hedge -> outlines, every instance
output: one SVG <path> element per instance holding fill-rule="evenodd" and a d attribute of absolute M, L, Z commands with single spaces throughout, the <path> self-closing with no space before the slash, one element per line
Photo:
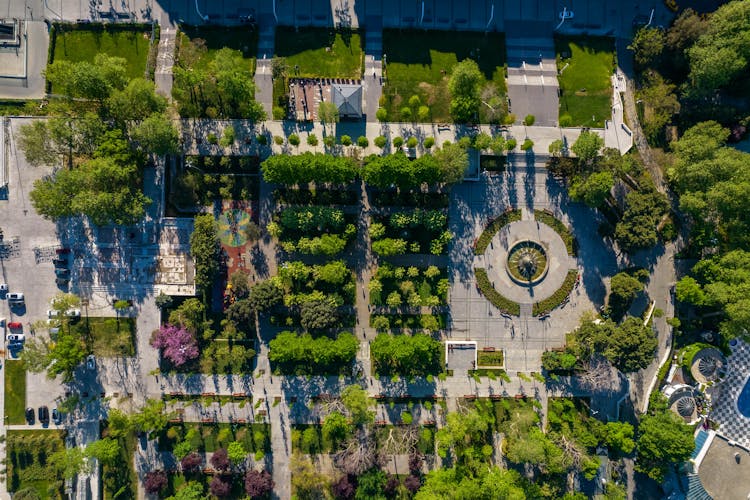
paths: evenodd
<path fill-rule="evenodd" d="M 577 254 L 577 246 L 575 240 L 575 238 L 570 230 L 558 219 L 548 211 L 544 210 L 535 210 L 534 215 L 536 220 L 549 226 L 561 237 L 565 245 L 569 255 L 575 257 Z"/>
<path fill-rule="evenodd" d="M 496 307 L 502 312 L 509 314 L 516 315 L 520 315 L 520 305 L 501 295 L 492 285 L 484 268 L 474 268 L 477 286 L 485 297 Z"/>
<path fill-rule="evenodd" d="M 490 223 L 485 229 L 477 240 L 475 247 L 475 255 L 483 255 L 495 234 L 504 226 L 512 222 L 521 220 L 521 209 L 511 209 L 492 220 Z"/>
<path fill-rule="evenodd" d="M 555 291 L 553 295 L 548 298 L 533 304 L 532 311 L 533 316 L 536 316 L 548 313 L 560 305 L 569 295 L 572 291 L 578 276 L 578 270 L 569 270 L 563 284 Z"/>

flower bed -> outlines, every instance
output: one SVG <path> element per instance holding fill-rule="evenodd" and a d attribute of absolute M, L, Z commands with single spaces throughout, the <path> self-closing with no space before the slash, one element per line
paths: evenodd
<path fill-rule="evenodd" d="M 563 283 L 558 290 L 555 291 L 553 295 L 548 298 L 533 304 L 532 313 L 535 316 L 545 314 L 553 310 L 564 302 L 572 291 L 578 276 L 578 270 L 569 270 Z"/>
<path fill-rule="evenodd" d="M 494 351 L 478 351 L 477 356 L 477 362 L 478 366 L 493 367 L 500 367 L 504 366 L 504 355 L 502 350 L 498 350 Z"/>
<path fill-rule="evenodd" d="M 547 210 L 535 210 L 534 215 L 535 219 L 540 222 L 545 224 L 553 229 L 562 239 L 565 244 L 567 251 L 570 256 L 576 256 L 577 252 L 577 246 L 575 240 L 575 238 L 572 233 L 563 223 Z"/>
<path fill-rule="evenodd" d="M 447 300 L 449 285 L 446 268 L 440 269 L 435 266 L 425 268 L 409 267 L 395 267 L 387 263 L 381 263 L 369 285 L 371 304 L 378 306 L 386 305 L 396 307 L 405 304 L 413 307 L 426 306 L 432 307 L 447 304 Z"/>
<path fill-rule="evenodd" d="M 475 246 L 475 255 L 483 255 L 495 234 L 503 227 L 509 223 L 521 220 L 521 210 L 517 210 L 509 209 L 504 213 L 492 220 L 485 229 L 477 240 Z"/>
<path fill-rule="evenodd" d="M 492 285 L 485 269 L 483 268 L 474 268 L 477 286 L 484 296 L 497 308 L 502 312 L 509 314 L 516 315 L 520 315 L 520 305 L 501 295 Z"/>
<path fill-rule="evenodd" d="M 448 224 L 448 215 L 441 210 L 426 210 L 416 209 L 412 211 L 394 213 L 389 216 L 375 216 L 370 227 L 370 233 L 373 251 L 380 256 L 388 256 L 408 253 L 441 255 L 447 253 L 447 245 L 453 235 L 447 230 Z"/>

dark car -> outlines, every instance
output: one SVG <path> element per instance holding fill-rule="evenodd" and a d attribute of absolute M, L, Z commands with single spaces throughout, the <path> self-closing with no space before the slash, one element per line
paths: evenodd
<path fill-rule="evenodd" d="M 53 408 L 52 413 L 52 419 L 55 424 L 58 425 L 60 424 L 62 420 L 62 416 L 60 412 L 59 412 L 57 408 Z"/>
<path fill-rule="evenodd" d="M 59 277 L 66 277 L 70 275 L 70 270 L 65 268 L 56 268 L 55 270 L 55 274 Z"/>
<path fill-rule="evenodd" d="M 30 407 L 25 410 L 25 416 L 26 420 L 29 425 L 33 425 L 35 422 L 35 416 L 33 408 Z"/>
<path fill-rule="evenodd" d="M 70 253 L 71 252 L 70 248 L 60 248 L 56 249 L 56 254 L 59 255 L 65 255 Z"/>
<path fill-rule="evenodd" d="M 50 419 L 48 407 L 44 406 L 38 408 L 38 418 L 40 422 L 44 425 L 48 424 Z"/>
<path fill-rule="evenodd" d="M 70 281 L 69 278 L 65 277 L 57 277 L 55 281 L 56 285 L 61 286 L 66 286 L 68 285 Z"/>
<path fill-rule="evenodd" d="M 66 266 L 68 263 L 68 259 L 66 258 L 56 258 L 52 261 L 55 266 Z"/>

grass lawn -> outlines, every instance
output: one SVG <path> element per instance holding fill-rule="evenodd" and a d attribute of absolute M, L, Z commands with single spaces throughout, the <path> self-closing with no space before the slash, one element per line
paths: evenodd
<path fill-rule="evenodd" d="M 8 491 L 15 492 L 27 488 L 33 488 L 42 500 L 51 499 L 62 499 L 62 478 L 57 475 L 55 469 L 49 466 L 48 461 L 49 457 L 53 452 L 64 448 L 64 432 L 56 430 L 7 430 L 7 465 Z"/>
<path fill-rule="evenodd" d="M 119 318 L 105 317 L 90 317 L 84 318 L 71 326 L 73 330 L 79 332 L 84 338 L 88 339 L 88 344 L 94 355 L 105 357 L 132 356 L 135 354 L 134 340 L 136 329 L 136 319 L 124 317 Z"/>
<path fill-rule="evenodd" d="M 67 60 L 75 62 L 86 61 L 93 62 L 95 57 L 99 53 L 104 53 L 110 56 L 122 57 L 126 59 L 126 70 L 129 78 L 144 77 L 150 46 L 150 29 L 134 30 L 130 28 L 115 28 L 109 26 L 105 29 L 84 29 L 66 30 L 60 29 L 58 24 L 54 53 L 54 60 Z"/>
<path fill-rule="evenodd" d="M 387 56 L 386 74 L 387 78 L 384 93 L 389 120 L 396 121 L 400 119 L 399 110 L 406 105 L 411 95 L 419 95 L 421 100 L 431 108 L 431 122 L 450 122 L 450 94 L 448 88 L 448 81 L 453 67 L 462 60 L 470 58 L 477 62 L 486 79 L 495 83 L 499 92 L 505 95 L 506 91 L 505 74 L 506 54 L 504 34 L 499 33 L 484 34 L 464 32 L 452 34 L 444 31 L 406 31 L 384 30 L 383 35 L 384 52 Z"/>
<path fill-rule="evenodd" d="M 7 418 L 6 423 L 12 425 L 24 424 L 25 420 L 26 384 L 26 372 L 23 361 L 13 361 L 7 360 L 5 366 L 5 414 Z"/>
<path fill-rule="evenodd" d="M 555 41 L 558 69 L 563 71 L 558 77 L 561 92 L 559 113 L 561 125 L 574 126 L 603 127 L 605 121 L 610 115 L 612 90 L 610 79 L 615 67 L 614 41 L 610 38 L 602 37 L 557 37 Z M 569 114 L 570 119 L 562 118 Z"/>
<path fill-rule="evenodd" d="M 478 355 L 477 360 L 479 366 L 503 366 L 504 360 L 503 351 L 498 350 L 493 352 L 482 351 L 478 351 Z"/>
<path fill-rule="evenodd" d="M 257 30 L 250 30 L 245 27 L 210 27 L 181 25 L 180 30 L 181 44 L 190 40 L 194 41 L 200 39 L 208 50 L 192 64 L 193 68 L 201 70 L 206 69 L 215 56 L 216 52 L 225 47 L 240 51 L 253 74 L 255 69 L 255 60 L 257 53 L 258 34 Z"/>
<path fill-rule="evenodd" d="M 345 30 L 333 30 L 325 28 L 308 28 L 296 30 L 289 27 L 276 27 L 275 56 L 286 58 L 290 76 L 332 78 L 360 78 L 363 58 L 363 53 L 360 34 L 355 31 Z M 299 66 L 299 71 L 295 72 L 295 66 Z"/>

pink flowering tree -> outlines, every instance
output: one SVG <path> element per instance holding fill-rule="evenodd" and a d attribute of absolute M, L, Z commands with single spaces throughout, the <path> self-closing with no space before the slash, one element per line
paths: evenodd
<path fill-rule="evenodd" d="M 199 354 L 197 343 L 193 334 L 184 328 L 178 326 L 167 324 L 163 324 L 151 341 L 151 346 L 162 351 L 162 355 L 176 366 L 180 366 L 191 360 L 197 358 Z"/>

